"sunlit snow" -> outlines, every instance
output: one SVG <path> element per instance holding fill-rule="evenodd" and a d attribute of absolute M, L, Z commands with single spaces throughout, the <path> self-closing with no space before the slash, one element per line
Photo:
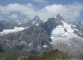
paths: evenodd
<path fill-rule="evenodd" d="M 63 25 L 64 26 L 60 25 L 53 29 L 52 34 L 51 32 L 51 37 L 52 41 L 51 44 L 56 45 L 58 43 L 63 43 L 61 42 L 68 44 L 66 45 L 71 46 L 70 41 L 69 39 L 75 37 L 79 37 L 75 34 L 74 33 L 74 29 L 71 28 L 71 24 L 65 23 L 67 22 L 62 21 Z M 65 28 L 67 31 L 64 31 Z"/>
<path fill-rule="evenodd" d="M 4 29 L 1 33 L 0 31 L 0 35 L 2 35 L 12 33 L 24 30 L 26 28 L 20 27 L 14 27 L 14 29 Z"/>
<path fill-rule="evenodd" d="M 46 48 L 47 47 L 45 44 L 42 46 Z"/>
<path fill-rule="evenodd" d="M 39 24 L 36 24 L 36 26 L 39 26 Z"/>
<path fill-rule="evenodd" d="M 60 25 L 53 29 L 53 31 L 51 33 L 51 37 L 50 37 L 52 40 L 51 45 L 52 43 L 53 49 L 58 49 L 62 51 L 67 51 L 71 53 L 69 54 L 75 55 L 76 53 L 79 54 L 79 52 L 83 52 L 83 38 L 78 36 L 77 34 L 74 34 L 74 30 L 75 30 L 77 29 L 73 29 L 71 26 L 73 25 L 67 23 L 63 21 L 62 20 L 63 25 Z M 65 28 L 66 30 L 67 31 L 64 30 Z"/>

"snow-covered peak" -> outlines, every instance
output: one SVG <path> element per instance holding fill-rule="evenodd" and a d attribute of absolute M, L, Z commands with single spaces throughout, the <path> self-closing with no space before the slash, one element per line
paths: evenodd
<path fill-rule="evenodd" d="M 55 17 L 49 18 L 44 21 L 44 23 L 48 21 L 48 20 L 53 21 L 53 20 L 58 24 L 59 22 L 60 24 L 62 20 L 63 21 L 68 22 L 59 14 L 58 13 Z"/>
<path fill-rule="evenodd" d="M 62 20 L 63 25 L 60 25 L 53 29 L 52 34 L 51 32 L 52 36 L 51 34 L 52 44 L 54 44 L 58 42 L 56 41 L 63 42 L 61 41 L 65 42 L 63 41 L 69 41 L 69 39 L 74 37 L 74 38 L 78 37 L 77 34 L 74 34 L 74 29 L 71 28 L 72 25 L 67 23 L 63 21 Z"/>
<path fill-rule="evenodd" d="M 78 50 L 80 53 L 83 49 L 81 46 L 83 46 L 82 43 L 83 45 L 82 41 L 83 43 L 83 38 L 78 36 L 78 35 L 74 33 L 74 30 L 80 31 L 78 29 L 70 27 L 73 25 L 71 24 L 66 23 L 68 22 L 62 21 L 63 25 L 59 25 L 52 30 L 50 38 L 51 38 L 52 42 L 51 43 L 54 48 L 54 49 L 58 49 L 62 51 L 68 51 L 72 54 L 78 53 L 79 55 Z"/>
<path fill-rule="evenodd" d="M 78 32 L 81 31 L 75 27 L 77 26 L 70 24 L 66 23 L 68 22 L 62 21 L 63 25 L 59 25 L 52 30 L 50 38 L 51 38 L 52 42 L 51 43 L 54 49 L 58 49 L 62 51 L 68 51 L 71 55 L 76 56 L 80 54 L 82 51 L 83 53 L 83 37 L 80 37 L 83 35 L 82 32 Z M 73 25 L 75 28 L 72 28 Z M 76 34 L 77 32 L 79 34 Z M 77 55 L 74 54 L 78 53 L 77 54 Z M 79 24 L 78 26 L 80 27 Z M 75 32 L 76 29 L 76 33 Z M 83 30 L 82 29 L 82 31 L 83 31 Z"/>

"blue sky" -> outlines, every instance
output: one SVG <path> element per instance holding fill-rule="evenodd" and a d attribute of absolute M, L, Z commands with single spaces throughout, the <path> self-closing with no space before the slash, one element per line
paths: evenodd
<path fill-rule="evenodd" d="M 41 16 L 39 17 L 43 20 L 45 20 L 50 17 L 55 17 L 57 13 L 58 14 L 61 14 L 65 19 L 73 21 L 76 20 L 83 22 L 83 16 L 82 18 L 83 14 L 83 0 L 0 0 L 0 9 L 1 7 L 0 12 L 0 20 L 4 20 L 8 21 L 13 20 L 22 20 L 26 18 L 32 18 L 36 15 Z"/>
<path fill-rule="evenodd" d="M 37 6 L 37 4 L 41 4 L 39 3 L 34 0 L 0 0 L 0 5 L 8 5 L 10 3 L 15 3 L 24 4 L 31 3 Z M 55 4 L 53 3 L 58 4 L 70 4 L 76 2 L 78 2 L 83 3 L 83 0 L 42 0 L 48 2 L 48 4 Z"/>

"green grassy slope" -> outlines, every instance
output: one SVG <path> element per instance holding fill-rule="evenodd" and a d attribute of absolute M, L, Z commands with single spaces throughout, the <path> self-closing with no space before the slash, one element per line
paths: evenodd
<path fill-rule="evenodd" d="M 55 60 L 57 58 L 65 59 L 66 58 L 72 58 L 65 53 L 63 53 L 57 50 L 52 50 L 54 51 L 44 53 L 43 55 L 35 56 L 31 56 L 30 55 L 29 60 Z"/>
<path fill-rule="evenodd" d="M 70 55 L 64 52 L 62 52 L 56 49 L 57 50 L 49 51 L 51 52 L 46 52 L 42 54 L 37 56 L 38 55 L 26 56 L 23 52 L 17 51 L 13 51 L 9 52 L 11 51 L 7 52 L 0 53 L 0 60 L 4 60 L 2 59 L 7 60 L 18 60 L 16 59 L 22 60 L 56 60 L 57 58 L 62 59 L 71 59 Z M 20 58 L 21 59 L 19 59 L 19 58 Z"/>
<path fill-rule="evenodd" d="M 0 60 L 4 60 L 2 59 L 7 60 L 17 60 L 17 58 L 21 57 L 19 56 L 23 56 L 25 55 L 21 52 L 17 51 L 7 51 L 9 52 L 4 52 L 0 53 Z"/>

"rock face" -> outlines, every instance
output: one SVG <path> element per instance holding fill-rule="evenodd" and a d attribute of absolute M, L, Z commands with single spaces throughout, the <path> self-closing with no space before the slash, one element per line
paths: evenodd
<path fill-rule="evenodd" d="M 48 18 L 47 21 L 43 22 L 42 22 L 38 16 L 36 16 L 32 19 L 30 21 L 30 19 L 22 21 L 18 21 L 16 24 L 19 22 L 21 24 L 19 25 L 19 24 L 16 26 L 21 26 L 23 27 L 25 26 L 30 28 L 27 28 L 19 32 L 7 34 L 7 35 L 0 36 L 0 41 L 2 45 L 3 45 L 5 50 L 7 50 L 7 48 L 12 49 L 24 51 L 29 51 L 34 53 L 37 54 L 44 52 L 45 52 L 55 49 L 60 49 L 58 50 L 63 51 L 70 52 L 68 53 L 75 57 L 83 58 L 83 24 L 82 24 L 78 22 L 70 23 L 63 18 L 63 17 L 58 14 L 56 17 L 57 18 Z M 26 22 L 27 21 L 29 22 Z"/>
<path fill-rule="evenodd" d="M 37 25 L 38 27 L 39 23 L 44 22 L 38 17 L 40 16 L 36 16 L 32 19 L 28 18 L 24 20 L 20 21 L 21 20 L 16 21 L 12 21 L 10 22 L 12 26 L 13 25 L 19 27 L 29 27 L 33 25 Z"/>
<path fill-rule="evenodd" d="M 1 43 L 0 46 L 0 52 L 3 52 L 3 47 Z"/>
<path fill-rule="evenodd" d="M 21 21 L 20 20 L 7 22 L 2 20 L 0 22 L 0 32 L 1 32 L 5 29 L 14 29 L 15 25 L 17 27 L 31 27 L 33 25 L 37 25 L 37 26 L 42 22 L 44 21 L 40 20 L 39 16 L 36 16 L 32 19 L 28 18 Z"/>
<path fill-rule="evenodd" d="M 13 35 L 13 33 L 6 35 L 2 36 L 0 40 L 2 39 L 5 40 L 3 41 L 7 43 L 5 45 L 12 48 L 12 49 L 23 50 L 31 51 L 32 50 L 36 50 L 40 52 L 42 52 L 43 50 L 43 52 L 48 50 L 48 51 L 52 49 L 52 45 L 51 47 L 50 42 L 51 41 L 50 37 L 46 31 L 45 30 L 45 29 L 40 26 L 33 26 L 29 28 L 22 31 L 23 32 L 14 33 Z M 3 38 L 4 38 L 5 39 L 3 39 Z"/>
<path fill-rule="evenodd" d="M 1 22 L 0 25 L 0 32 L 3 31 L 3 26 Z"/>

